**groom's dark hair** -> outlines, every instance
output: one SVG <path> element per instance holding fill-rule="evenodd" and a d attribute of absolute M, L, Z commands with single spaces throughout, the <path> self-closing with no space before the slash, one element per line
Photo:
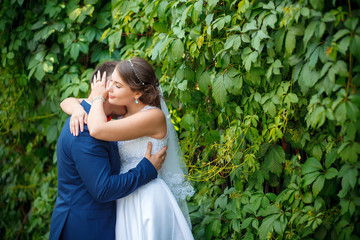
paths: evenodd
<path fill-rule="evenodd" d="M 116 61 L 106 61 L 108 62 L 104 62 L 97 66 L 93 73 L 92 74 L 90 81 L 90 85 L 93 82 L 94 78 L 98 71 L 100 71 L 101 75 L 105 72 L 106 72 L 107 76 L 107 81 L 113 72 L 118 62 Z"/>

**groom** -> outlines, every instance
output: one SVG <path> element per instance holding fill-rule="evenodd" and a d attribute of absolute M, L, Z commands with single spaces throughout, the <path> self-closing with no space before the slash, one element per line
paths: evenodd
<path fill-rule="evenodd" d="M 151 144 L 149 144 L 144 158 L 135 168 L 124 174 L 119 175 L 120 165 L 119 155 L 116 143 L 98 140 L 90 136 L 86 124 L 83 131 L 76 137 L 71 134 L 69 125 L 70 117 L 69 117 L 63 128 L 57 144 L 58 186 L 58 194 L 54 210 L 52 216 L 50 230 L 50 240 L 59 239 L 98 239 L 111 240 L 115 239 L 116 203 L 116 199 L 123 197 L 131 193 L 139 187 L 157 177 L 157 172 L 161 167 L 166 155 L 166 147 L 155 154 L 151 156 Z M 95 71 L 107 71 L 109 77 L 116 66 L 116 62 L 106 62 L 99 66 Z M 83 100 L 81 104 L 88 114 L 91 106 L 89 101 L 93 100 L 91 94 L 87 100 Z M 106 102 L 104 106 L 107 115 L 115 113 L 119 108 L 114 108 Z"/>

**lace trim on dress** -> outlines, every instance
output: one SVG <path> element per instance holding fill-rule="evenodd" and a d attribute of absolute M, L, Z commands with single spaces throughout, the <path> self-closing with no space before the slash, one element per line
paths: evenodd
<path fill-rule="evenodd" d="M 165 172 L 167 173 L 160 173 L 161 178 L 162 178 L 169 187 L 174 195 L 177 201 L 181 200 L 185 200 L 187 196 L 192 197 L 195 192 L 194 188 L 187 182 L 183 173 Z"/>

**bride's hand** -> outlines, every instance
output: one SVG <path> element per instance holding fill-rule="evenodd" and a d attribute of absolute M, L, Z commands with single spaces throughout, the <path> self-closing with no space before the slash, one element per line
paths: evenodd
<path fill-rule="evenodd" d="M 81 107 L 75 109 L 70 119 L 70 131 L 72 135 L 77 136 L 79 135 L 79 129 L 80 127 L 80 131 L 83 132 L 84 126 L 84 124 L 87 124 L 87 116 L 88 116 L 85 110 Z"/>
<path fill-rule="evenodd" d="M 91 85 L 91 96 L 96 97 L 103 97 L 105 100 L 107 95 L 106 84 L 106 72 L 103 73 L 102 78 L 99 70 L 96 75 L 94 77 L 93 81 Z"/>

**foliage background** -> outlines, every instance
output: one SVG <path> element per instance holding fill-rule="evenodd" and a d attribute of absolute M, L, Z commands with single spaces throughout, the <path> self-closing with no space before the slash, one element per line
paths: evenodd
<path fill-rule="evenodd" d="M 17 0 L 0 0 L 0 44 L 1 52 L 0 75 L 0 111 L 1 115 L 0 164 L 0 233 L 3 239 L 47 239 L 52 211 L 57 193 L 56 142 L 66 117 L 59 109 L 60 101 L 69 96 L 82 97 L 87 95 L 89 77 L 95 66 L 102 61 L 140 56 L 150 61 L 156 69 L 178 131 L 196 193 L 189 201 L 195 239 L 359 239 L 360 233 L 359 159 L 360 147 L 359 97 L 360 74 L 360 1 L 316 0 L 255 1 L 207 0 L 130 0 L 124 1 L 70 0 L 66 1 L 48 0 L 31 1 Z"/>

